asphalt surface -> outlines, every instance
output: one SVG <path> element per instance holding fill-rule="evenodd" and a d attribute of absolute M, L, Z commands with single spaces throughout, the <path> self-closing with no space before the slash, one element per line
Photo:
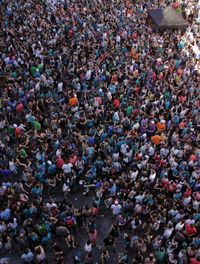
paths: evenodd
<path fill-rule="evenodd" d="M 107 210 L 104 215 L 99 215 L 95 220 L 96 225 L 98 234 L 97 244 L 93 251 L 94 260 L 94 264 L 99 263 L 100 259 L 100 255 L 103 244 L 103 239 L 108 235 L 111 225 L 113 221 L 110 210 Z M 61 246 L 64 251 L 65 255 L 65 264 L 74 264 L 73 259 L 74 255 L 78 252 L 83 252 L 84 247 L 85 243 L 88 238 L 87 231 L 86 233 L 86 228 L 76 228 L 75 239 L 79 246 L 75 249 L 68 249 L 63 237 L 55 238 L 55 241 Z M 77 192 L 70 195 L 69 200 L 75 207 L 81 207 L 85 205 L 92 206 L 93 202 L 93 192 L 90 192 L 89 196 L 85 196 L 77 190 Z M 21 257 L 22 252 L 18 248 L 16 244 L 14 244 L 11 252 L 4 252 L 0 251 L 0 257 L 9 257 L 10 261 L 10 264 L 22 264 Z M 109 263 L 112 264 L 118 263 L 117 259 L 118 253 L 122 250 L 123 246 L 123 233 L 127 231 L 125 230 L 122 231 L 117 239 L 116 244 L 116 253 L 110 252 L 110 258 Z M 47 263 L 54 264 L 52 250 L 50 246 L 49 248 L 45 249 L 47 259 Z M 58 200 L 62 199 L 62 196 L 59 191 L 54 197 Z M 52 196 L 45 196 L 44 200 L 48 201 Z"/>

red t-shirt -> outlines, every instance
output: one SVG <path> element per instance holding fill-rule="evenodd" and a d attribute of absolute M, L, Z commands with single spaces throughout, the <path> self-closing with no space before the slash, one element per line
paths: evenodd
<path fill-rule="evenodd" d="M 139 94 L 140 92 L 140 87 L 137 86 L 134 91 L 135 91 L 136 94 Z"/>
<path fill-rule="evenodd" d="M 167 187 L 167 190 L 170 192 L 174 192 L 176 189 L 176 184 L 174 183 L 169 183 Z"/>
<path fill-rule="evenodd" d="M 75 164 L 77 160 L 77 156 L 75 155 L 73 156 L 71 156 L 69 160 L 70 163 L 74 165 Z"/>
<path fill-rule="evenodd" d="M 160 160 L 160 165 L 163 166 L 166 164 L 166 161 L 162 160 Z"/>
<path fill-rule="evenodd" d="M 22 111 L 24 107 L 22 103 L 21 103 L 16 106 L 16 110 L 17 112 L 21 112 Z"/>
<path fill-rule="evenodd" d="M 120 101 L 117 99 L 115 99 L 113 103 L 115 107 L 115 108 L 119 108 L 120 104 Z"/>
<path fill-rule="evenodd" d="M 112 77 L 112 83 L 116 83 L 118 80 L 118 78 L 116 74 L 115 73 Z"/>
<path fill-rule="evenodd" d="M 183 197 L 187 197 L 191 196 L 192 192 L 192 189 L 190 188 L 186 190 Z"/>
<path fill-rule="evenodd" d="M 197 161 L 197 156 L 195 155 L 191 155 L 189 159 L 191 161 Z"/>
<path fill-rule="evenodd" d="M 162 185 L 166 190 L 169 183 L 169 180 L 167 179 L 163 179 L 162 181 Z"/>
<path fill-rule="evenodd" d="M 92 208 L 92 213 L 94 216 L 99 214 L 100 210 L 97 206 L 97 208 L 95 207 Z"/>
<path fill-rule="evenodd" d="M 73 30 L 69 30 L 68 35 L 71 39 L 72 38 L 74 34 Z"/>
<path fill-rule="evenodd" d="M 186 234 L 189 236 L 195 235 L 197 232 L 196 228 L 195 227 L 191 227 L 191 225 L 190 224 L 186 224 Z"/>
<path fill-rule="evenodd" d="M 21 133 L 21 130 L 18 126 L 15 130 L 15 134 L 17 138 Z"/>
<path fill-rule="evenodd" d="M 200 261 L 197 261 L 196 258 L 190 258 L 190 264 L 200 264 Z"/>
<path fill-rule="evenodd" d="M 136 40 L 137 40 L 138 36 L 137 33 L 133 33 L 132 36 L 133 39 Z"/>
<path fill-rule="evenodd" d="M 159 77 L 158 76 L 159 80 L 163 80 L 164 76 L 162 72 L 160 72 Z"/>
<path fill-rule="evenodd" d="M 156 79 L 156 75 L 154 71 L 152 74 L 152 78 L 154 82 Z"/>
<path fill-rule="evenodd" d="M 64 163 L 63 159 L 59 158 L 57 160 L 57 168 L 63 168 L 61 167 L 65 164 Z"/>

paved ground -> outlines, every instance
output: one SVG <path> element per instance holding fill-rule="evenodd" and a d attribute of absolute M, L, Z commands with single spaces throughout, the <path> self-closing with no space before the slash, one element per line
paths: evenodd
<path fill-rule="evenodd" d="M 94 255 L 94 263 L 99 263 L 99 259 L 100 249 L 103 245 L 103 240 L 108 234 L 110 227 L 112 223 L 112 218 L 110 213 L 111 212 L 107 211 L 104 216 L 98 216 L 95 221 L 97 226 L 98 235 L 97 246 L 93 251 Z M 65 264 L 73 264 L 73 258 L 74 254 L 78 251 L 82 251 L 87 238 L 88 237 L 85 228 L 77 228 L 75 238 L 78 238 L 79 247 L 76 249 L 68 249 L 65 242 L 63 238 L 58 238 L 57 241 L 62 247 L 65 253 Z M 77 193 L 71 194 L 69 199 L 71 203 L 78 207 L 85 205 L 92 205 L 93 201 L 93 195 L 92 191 L 88 197 L 83 196 L 77 189 Z M 20 264 L 22 263 L 20 258 L 21 252 L 16 252 L 15 245 L 13 249 L 10 253 L 5 254 L 0 251 L 0 256 L 9 256 L 11 264 Z M 122 237 L 124 232 L 120 234 L 117 240 L 116 247 L 116 254 L 110 253 L 111 257 L 109 263 L 113 264 L 117 263 L 117 257 L 123 246 L 123 242 Z M 47 254 L 47 263 L 52 264 L 54 263 L 52 254 L 51 249 L 48 249 Z M 55 195 L 57 199 L 61 199 L 62 197 L 59 193 Z M 48 197 L 45 198 L 48 200 Z"/>

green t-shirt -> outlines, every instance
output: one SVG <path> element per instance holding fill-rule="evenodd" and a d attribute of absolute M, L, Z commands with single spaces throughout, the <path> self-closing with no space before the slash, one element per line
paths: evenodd
<path fill-rule="evenodd" d="M 37 68 L 34 66 L 33 65 L 30 69 L 31 74 L 34 78 L 36 71 Z"/>
<path fill-rule="evenodd" d="M 38 69 L 41 74 L 44 68 L 44 64 L 42 63 L 38 65 L 37 68 Z"/>
<path fill-rule="evenodd" d="M 41 124 L 37 121 L 35 121 L 34 124 L 34 129 L 38 131 L 41 129 Z"/>
<path fill-rule="evenodd" d="M 156 255 L 156 259 L 161 262 L 164 260 L 165 256 L 165 250 L 163 251 L 157 251 Z"/>
<path fill-rule="evenodd" d="M 128 106 L 126 110 L 127 115 L 130 116 L 132 114 L 133 108 L 132 106 Z"/>
<path fill-rule="evenodd" d="M 164 94 L 164 99 L 169 100 L 171 97 L 171 93 L 166 91 Z"/>
<path fill-rule="evenodd" d="M 15 131 L 13 127 L 8 127 L 8 132 L 10 136 L 13 136 L 14 135 L 14 131 Z"/>
<path fill-rule="evenodd" d="M 16 79 L 17 77 L 17 73 L 16 72 L 12 72 L 11 75 L 12 78 Z"/>
<path fill-rule="evenodd" d="M 27 158 L 27 154 L 25 149 L 23 147 L 20 152 L 21 157 L 25 158 L 26 156 Z"/>

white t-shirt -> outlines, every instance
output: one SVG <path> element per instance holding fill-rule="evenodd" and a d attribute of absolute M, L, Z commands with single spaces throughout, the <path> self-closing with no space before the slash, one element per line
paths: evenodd
<path fill-rule="evenodd" d="M 113 204 L 111 207 L 112 211 L 114 215 L 118 215 L 121 211 L 122 207 L 120 204 L 115 205 L 117 204 Z"/>
<path fill-rule="evenodd" d="M 39 261 L 43 261 L 45 258 L 45 253 L 43 249 L 41 247 L 41 253 L 39 254 L 37 254 L 37 260 Z"/>
<path fill-rule="evenodd" d="M 58 92 L 62 92 L 63 90 L 63 83 L 61 81 L 58 85 Z"/>
<path fill-rule="evenodd" d="M 143 194 L 141 195 L 139 195 L 135 196 L 135 198 L 136 202 L 141 203 L 142 203 L 145 197 L 145 195 Z"/>
<path fill-rule="evenodd" d="M 169 228 L 165 229 L 163 236 L 166 238 L 169 238 L 172 234 L 173 230 L 173 226 L 172 228 Z"/>
<path fill-rule="evenodd" d="M 149 177 L 149 178 L 151 181 L 152 182 L 155 180 L 156 176 L 156 171 L 155 173 L 151 173 Z"/>
<path fill-rule="evenodd" d="M 85 75 L 86 79 L 86 80 L 90 80 L 91 79 L 92 71 L 90 70 L 89 69 L 86 73 L 86 77 Z"/>
<path fill-rule="evenodd" d="M 149 155 L 152 156 L 154 155 L 155 151 L 153 147 L 150 147 L 149 150 Z"/>
<path fill-rule="evenodd" d="M 64 164 L 62 167 L 63 172 L 66 174 L 71 172 L 73 165 L 70 163 L 66 163 L 68 164 Z"/>
<path fill-rule="evenodd" d="M 50 211 L 53 207 L 57 207 L 56 203 L 52 202 L 54 203 L 47 203 L 46 206 Z"/>
<path fill-rule="evenodd" d="M 125 155 L 128 159 L 129 163 L 131 160 L 133 155 L 133 151 L 131 149 L 130 151 L 125 153 Z"/>
<path fill-rule="evenodd" d="M 191 199 L 191 197 L 188 197 L 184 198 L 182 202 L 184 206 L 186 206 L 190 203 Z"/>
<path fill-rule="evenodd" d="M 118 161 L 119 157 L 119 153 L 117 152 L 118 153 L 114 153 L 113 156 L 113 161 Z"/>
<path fill-rule="evenodd" d="M 92 244 L 89 244 L 89 246 L 86 242 L 84 249 L 87 253 L 91 252 L 92 248 Z"/>
<path fill-rule="evenodd" d="M 0 129 L 3 129 L 4 128 L 6 124 L 5 120 L 2 120 L 0 123 Z"/>
<path fill-rule="evenodd" d="M 185 224 L 195 224 L 195 220 L 193 219 L 187 219 L 185 222 Z"/>
<path fill-rule="evenodd" d="M 175 229 L 176 230 L 180 231 L 184 226 L 184 225 L 185 224 L 180 222 L 176 224 Z"/>
<path fill-rule="evenodd" d="M 12 172 L 16 170 L 16 167 L 13 161 L 9 161 L 9 168 L 11 172 L 12 170 Z"/>
<path fill-rule="evenodd" d="M 122 144 L 120 150 L 123 154 L 125 154 L 128 147 L 128 145 L 126 144 Z"/>
<path fill-rule="evenodd" d="M 138 174 L 138 170 L 134 171 L 131 173 L 131 178 L 134 182 L 136 179 Z"/>
<path fill-rule="evenodd" d="M 139 225 L 136 225 L 136 223 L 134 219 L 131 221 L 131 227 L 132 229 L 136 229 L 141 223 L 140 219 L 139 221 Z"/>
<path fill-rule="evenodd" d="M 59 149 L 57 149 L 56 154 L 56 155 L 59 159 L 61 156 L 61 150 Z"/>
<path fill-rule="evenodd" d="M 6 231 L 7 227 L 6 224 L 0 224 L 0 232 L 2 232 Z"/>

